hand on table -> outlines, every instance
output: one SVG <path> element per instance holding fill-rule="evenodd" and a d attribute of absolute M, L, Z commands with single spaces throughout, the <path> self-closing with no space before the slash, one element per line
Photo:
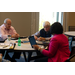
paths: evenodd
<path fill-rule="evenodd" d="M 19 34 L 15 34 L 10 36 L 13 38 L 18 38 L 19 36 Z"/>
<path fill-rule="evenodd" d="M 38 50 L 39 46 L 37 45 L 33 45 L 33 48 L 36 50 Z"/>
<path fill-rule="evenodd" d="M 33 45 L 33 48 L 36 50 L 38 50 L 42 52 L 43 50 L 43 48 L 42 48 L 37 45 Z"/>
<path fill-rule="evenodd" d="M 35 40 L 37 40 L 39 38 L 36 36 L 34 36 Z"/>
<path fill-rule="evenodd" d="M 49 40 L 50 42 L 51 38 L 51 37 L 47 39 L 48 38 L 40 37 L 39 38 L 36 36 L 34 36 L 35 40 L 42 41 Z"/>
<path fill-rule="evenodd" d="M 49 42 L 51 39 L 52 38 L 49 38 Z"/>
<path fill-rule="evenodd" d="M 46 39 L 42 37 L 40 37 L 36 40 L 41 41 L 45 41 Z"/>

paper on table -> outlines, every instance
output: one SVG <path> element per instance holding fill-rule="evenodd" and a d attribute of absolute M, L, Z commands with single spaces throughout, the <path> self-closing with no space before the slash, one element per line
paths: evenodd
<path fill-rule="evenodd" d="M 35 49 L 31 47 L 30 43 L 25 44 L 23 43 L 22 42 L 21 46 L 18 46 L 17 42 L 16 45 L 14 49 L 15 50 L 35 50 Z"/>
<path fill-rule="evenodd" d="M 48 40 L 52 37 L 46 37 L 48 38 L 44 38 L 47 40 Z"/>
<path fill-rule="evenodd" d="M 36 41 L 37 44 L 43 44 L 43 42 L 41 41 Z"/>
<path fill-rule="evenodd" d="M 4 46 L 9 45 L 8 43 L 0 43 L 0 46 Z"/>
<path fill-rule="evenodd" d="M 0 49 L 9 49 L 11 47 L 9 46 L 0 46 Z"/>
<path fill-rule="evenodd" d="M 8 49 L 12 47 L 13 48 L 11 44 L 10 45 L 5 43 L 0 43 L 0 49 Z"/>
<path fill-rule="evenodd" d="M 5 43 L 7 44 L 14 43 L 16 43 L 14 42 L 18 40 L 9 40 L 11 41 L 6 40 Z"/>
<path fill-rule="evenodd" d="M 48 43 L 51 41 L 36 41 L 37 44 L 41 44 Z"/>

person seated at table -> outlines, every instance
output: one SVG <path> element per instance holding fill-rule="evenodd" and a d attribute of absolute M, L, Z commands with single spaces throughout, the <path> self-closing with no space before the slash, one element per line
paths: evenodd
<path fill-rule="evenodd" d="M 3 23 L 0 27 L 0 37 L 4 39 L 5 39 L 9 36 L 7 35 L 11 35 L 11 38 L 18 38 L 19 36 L 19 35 L 16 31 L 12 25 L 11 27 L 11 20 L 8 18 L 7 17 L 4 21 L 4 25 Z M 10 61 L 16 61 L 14 60 L 16 56 L 16 59 L 18 56 L 18 59 L 21 53 L 20 52 L 16 53 L 18 52 L 14 52 L 14 54 L 12 58 L 9 57 L 8 52 L 6 58 L 7 60 L 9 58 Z M 4 56 L 4 51 L 0 51 L 1 52 Z"/>
<path fill-rule="evenodd" d="M 47 40 L 44 38 L 51 37 L 50 30 L 50 23 L 47 21 L 46 20 L 43 24 L 43 26 L 44 28 L 34 34 L 33 33 L 35 40 L 43 41 L 41 40 Z M 49 40 L 50 40 L 50 39 L 49 38 Z"/>
<path fill-rule="evenodd" d="M 63 34 L 63 28 L 61 24 L 62 23 L 56 22 L 54 23 L 53 23 L 50 29 L 51 34 L 54 35 L 51 39 L 47 50 L 46 50 L 42 48 L 37 45 L 33 45 L 34 49 L 38 50 L 44 55 L 48 57 L 49 58 L 40 58 L 37 60 L 34 61 L 39 61 L 43 62 L 41 61 L 47 62 L 45 61 L 52 62 L 64 62 L 68 59 L 70 55 L 69 44 L 67 37 Z"/>
<path fill-rule="evenodd" d="M 4 25 L 3 23 L 0 27 L 0 37 L 4 39 L 5 39 L 9 36 L 7 35 L 11 35 L 11 38 L 18 38 L 19 36 L 19 35 L 16 31 L 12 25 L 11 27 L 11 20 L 8 18 L 7 17 L 4 21 Z"/>

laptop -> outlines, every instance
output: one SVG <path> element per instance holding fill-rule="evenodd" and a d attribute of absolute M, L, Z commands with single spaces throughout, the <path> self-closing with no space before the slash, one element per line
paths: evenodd
<path fill-rule="evenodd" d="M 35 39 L 34 36 L 29 36 L 29 38 L 28 38 L 30 43 L 32 47 L 32 48 L 34 47 L 32 46 L 37 44 Z"/>

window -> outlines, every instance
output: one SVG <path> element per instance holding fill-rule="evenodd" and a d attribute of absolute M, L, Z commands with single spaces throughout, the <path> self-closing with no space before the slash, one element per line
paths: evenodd
<path fill-rule="evenodd" d="M 43 28 L 43 22 L 45 21 L 49 21 L 50 23 L 51 24 L 58 21 L 59 22 L 63 24 L 63 12 L 32 12 L 31 15 L 31 30 L 30 35 L 34 34 L 35 33 L 39 30 Z M 65 23 L 65 22 L 64 21 L 64 23 Z"/>
<path fill-rule="evenodd" d="M 51 24 L 55 22 L 59 22 L 62 23 L 63 21 L 63 13 L 61 12 L 46 12 L 48 13 L 44 12 L 39 12 L 39 30 L 43 28 L 43 22 L 45 21 L 49 21 L 50 23 Z"/>

